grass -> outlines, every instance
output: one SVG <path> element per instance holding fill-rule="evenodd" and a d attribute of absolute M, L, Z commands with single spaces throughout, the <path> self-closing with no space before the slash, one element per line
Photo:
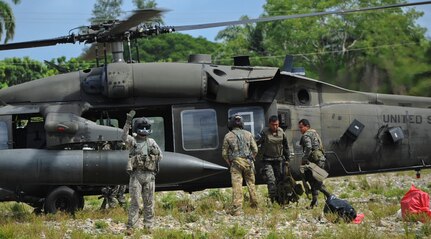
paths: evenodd
<path fill-rule="evenodd" d="M 291 204 L 284 206 L 270 203 L 267 198 L 267 188 L 263 185 L 257 187 L 259 207 L 255 209 L 250 206 L 246 195 L 244 201 L 244 215 L 240 217 L 233 217 L 226 214 L 231 205 L 231 189 L 209 189 L 202 192 L 190 194 L 179 192 L 156 192 L 156 224 L 163 218 L 163 223 L 157 225 L 149 236 L 146 230 L 137 228 L 132 238 L 209 238 L 267 238 L 271 239 L 286 238 L 347 238 L 351 239 L 374 238 L 431 238 L 431 222 L 418 223 L 414 222 L 399 222 L 397 230 L 386 229 L 386 222 L 396 220 L 395 216 L 399 208 L 399 202 L 410 186 L 399 187 L 400 182 L 387 180 L 386 176 L 371 175 L 330 179 L 325 183 L 330 191 L 335 191 L 341 187 L 337 192 L 337 196 L 350 202 L 358 213 L 362 213 L 366 215 L 363 223 L 358 225 L 345 223 L 337 219 L 336 215 L 327 214 L 323 217 L 322 210 L 325 201 L 323 195 L 319 193 L 319 206 L 311 210 L 303 209 L 311 202 L 303 195 L 298 204 Z M 102 202 L 95 196 L 90 196 L 86 198 L 85 208 L 77 212 L 74 217 L 64 213 L 35 215 L 33 209 L 25 204 L 13 202 L 0 203 L 0 239 L 7 238 L 123 238 L 127 219 L 127 210 L 119 207 L 105 210 L 98 210 Z M 425 179 L 423 184 L 417 187 L 429 192 L 431 184 Z M 410 177 L 410 173 L 395 173 L 395 177 Z M 422 171 L 422 177 L 426 177 L 430 173 Z M 243 192 L 247 195 L 247 191 L 245 187 Z M 403 185 L 409 185 L 409 180 Z"/>

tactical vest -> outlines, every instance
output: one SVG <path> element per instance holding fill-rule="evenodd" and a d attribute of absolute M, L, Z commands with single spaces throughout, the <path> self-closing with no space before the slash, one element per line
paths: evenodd
<path fill-rule="evenodd" d="M 149 145 L 149 141 L 148 139 L 141 142 L 137 142 L 134 148 L 132 148 L 130 155 L 133 169 L 135 170 L 138 169 L 145 170 L 153 172 L 157 172 L 158 170 L 158 162 L 160 153 L 158 149 L 153 145 Z"/>
<path fill-rule="evenodd" d="M 282 129 L 278 127 L 276 134 L 273 134 L 269 128 L 265 130 L 264 129 L 264 133 L 263 152 L 262 153 L 264 158 L 279 158 L 283 156 L 283 143 L 284 133 Z"/>
<path fill-rule="evenodd" d="M 237 157 L 245 158 L 251 155 L 249 145 L 247 145 L 247 141 L 246 136 L 243 130 L 239 129 L 235 129 L 230 132 L 236 137 L 236 143 L 237 144 L 233 145 L 233 150 L 231 150 L 231 153 L 230 158 L 233 159 Z"/>

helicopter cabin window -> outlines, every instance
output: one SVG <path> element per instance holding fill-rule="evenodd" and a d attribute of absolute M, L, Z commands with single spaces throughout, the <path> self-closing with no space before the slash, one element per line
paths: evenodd
<path fill-rule="evenodd" d="M 114 127 L 118 128 L 119 127 L 119 123 L 117 119 L 100 119 L 96 120 L 96 122 L 98 125 L 103 125 L 107 126 Z"/>
<path fill-rule="evenodd" d="M 310 96 L 309 92 L 305 89 L 300 89 L 297 94 L 299 104 L 302 105 L 309 105 L 310 103 Z"/>
<path fill-rule="evenodd" d="M 8 149 L 8 130 L 6 122 L 2 121 L 0 121 L 0 150 L 4 149 Z"/>
<path fill-rule="evenodd" d="M 181 112 L 182 132 L 182 141 L 184 150 L 199 150 L 214 149 L 218 147 L 218 135 L 217 124 L 216 111 L 212 109 L 199 109 L 197 110 L 185 110 Z"/>
<path fill-rule="evenodd" d="M 230 117 L 237 114 L 241 116 L 243 119 L 244 125 L 244 129 L 249 131 L 250 132 L 254 135 L 255 135 L 262 131 L 265 123 L 264 114 L 263 108 L 254 106 L 250 107 L 237 107 L 229 109 L 228 114 L 229 118 Z"/>

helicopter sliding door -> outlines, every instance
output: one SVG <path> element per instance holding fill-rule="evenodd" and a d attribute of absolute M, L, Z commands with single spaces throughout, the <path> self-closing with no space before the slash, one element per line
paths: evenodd
<path fill-rule="evenodd" d="M 178 105 L 172 106 L 172 110 L 174 143 L 174 152 L 189 155 L 211 163 L 226 167 L 226 163 L 222 158 L 222 145 L 225 134 L 228 132 L 228 117 L 235 114 L 241 115 L 243 119 L 245 129 L 255 134 L 259 134 L 263 129 L 265 122 L 265 115 L 264 108 L 259 106 L 235 106 L 220 104 L 191 104 L 187 105 Z M 225 187 L 231 185 L 229 170 L 223 170 L 212 176 L 205 177 L 182 185 L 183 189 L 192 190 L 198 190 L 210 187 Z"/>

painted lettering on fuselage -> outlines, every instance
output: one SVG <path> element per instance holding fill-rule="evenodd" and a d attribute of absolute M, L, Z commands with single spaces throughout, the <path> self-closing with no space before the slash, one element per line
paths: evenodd
<path fill-rule="evenodd" d="M 431 124 L 431 115 L 429 116 L 416 115 L 412 115 L 404 114 L 406 115 L 394 114 L 384 114 L 383 117 L 383 122 L 386 123 L 392 123 L 411 124 L 421 124 L 425 122 L 429 124 Z M 426 118 L 426 121 L 424 121 L 424 118 Z"/>

